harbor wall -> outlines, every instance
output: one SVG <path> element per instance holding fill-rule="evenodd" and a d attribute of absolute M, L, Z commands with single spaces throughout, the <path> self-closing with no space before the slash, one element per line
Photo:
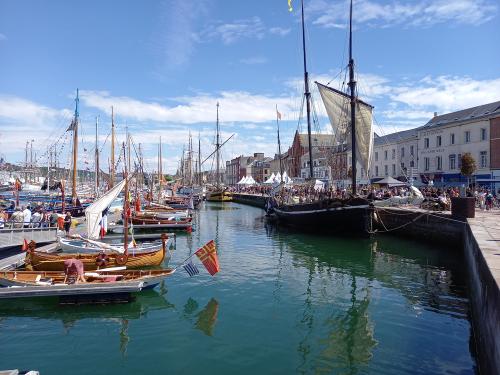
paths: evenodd
<path fill-rule="evenodd" d="M 232 199 L 234 202 L 249 205 L 260 208 L 264 209 L 267 197 L 268 196 L 250 194 L 240 193 L 232 193 Z"/>
<path fill-rule="evenodd" d="M 471 309 L 472 321 L 475 338 L 476 349 L 481 374 L 489 374 L 493 375 L 500 374 L 500 291 L 499 286 L 492 272 L 496 272 L 498 277 L 499 270 L 490 268 L 485 258 L 485 251 L 478 243 L 478 238 L 482 234 L 473 231 L 468 224 L 464 232 L 464 248 L 466 260 L 468 267 L 468 276 L 469 296 L 471 303 Z M 491 255 L 499 257 L 499 252 Z"/>
<path fill-rule="evenodd" d="M 373 224 L 374 230 L 383 233 L 388 233 L 397 235 L 401 237 L 405 237 L 433 243 L 462 247 L 464 231 L 467 225 L 465 221 L 456 220 L 450 213 L 438 212 L 430 212 L 425 210 L 417 209 L 393 208 L 386 207 L 382 208 L 375 208 L 373 218 Z"/>

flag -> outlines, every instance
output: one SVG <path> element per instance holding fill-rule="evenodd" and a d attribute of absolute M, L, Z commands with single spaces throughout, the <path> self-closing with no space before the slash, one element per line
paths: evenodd
<path fill-rule="evenodd" d="M 280 112 L 279 111 L 275 111 L 277 112 L 277 117 L 280 121 L 282 117 L 282 116 Z"/>
<path fill-rule="evenodd" d="M 195 253 L 207 270 L 212 276 L 218 272 L 219 272 L 220 268 L 215 244 L 213 240 L 211 240 L 199 249 Z"/>
<path fill-rule="evenodd" d="M 288 0 L 288 8 L 289 12 L 292 12 L 293 10 L 292 4 L 292 0 Z"/>
<path fill-rule="evenodd" d="M 26 239 L 25 238 L 22 246 L 22 251 L 27 251 L 28 249 L 28 243 Z"/>
<path fill-rule="evenodd" d="M 184 270 L 188 273 L 191 277 L 197 274 L 199 274 L 199 271 L 197 267 L 193 264 L 191 260 L 190 259 L 189 263 L 183 265 Z"/>

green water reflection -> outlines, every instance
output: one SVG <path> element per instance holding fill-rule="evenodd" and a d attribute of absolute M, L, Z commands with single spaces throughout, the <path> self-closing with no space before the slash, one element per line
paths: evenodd
<path fill-rule="evenodd" d="M 428 245 L 387 237 L 368 239 L 352 239 L 294 233 L 267 223 L 259 209 L 229 203 L 204 205 L 194 219 L 197 230 L 189 235 L 179 235 L 170 263 L 176 265 L 211 238 L 216 240 L 222 271 L 213 279 L 199 266 L 201 274 L 192 278 L 180 271 L 154 290 L 139 294 L 134 302 L 126 305 L 104 306 L 58 306 L 56 300 L 50 299 L 2 302 L 0 309 L 0 368 L 37 368 L 45 374 L 62 374 L 70 365 L 72 374 L 202 373 L 227 374 L 261 373 L 266 374 L 312 373 L 323 374 L 411 374 L 476 373 L 474 358 L 469 349 L 471 332 L 462 256 L 459 249 L 440 249 Z"/>

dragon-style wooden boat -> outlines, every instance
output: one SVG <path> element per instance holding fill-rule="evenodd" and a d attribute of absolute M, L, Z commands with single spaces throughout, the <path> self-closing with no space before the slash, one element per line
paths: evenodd
<path fill-rule="evenodd" d="M 77 259 L 83 262 L 84 268 L 87 271 L 106 267 L 125 266 L 129 268 L 138 268 L 161 265 L 165 258 L 167 253 L 167 236 L 162 236 L 162 243 L 147 251 L 140 251 L 139 247 L 136 252 L 133 247 L 122 253 L 106 253 L 102 252 L 88 253 L 48 253 L 36 251 L 35 246 L 30 242 L 25 260 L 26 268 L 30 270 L 41 271 L 60 271 L 64 269 L 64 261 L 68 259 Z"/>

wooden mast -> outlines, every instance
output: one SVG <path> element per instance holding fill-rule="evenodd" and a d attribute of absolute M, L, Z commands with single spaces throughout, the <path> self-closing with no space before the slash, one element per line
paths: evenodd
<path fill-rule="evenodd" d="M 280 183 L 283 182 L 283 174 L 284 173 L 283 168 L 281 153 L 280 135 L 279 126 L 279 120 L 281 116 L 279 114 L 278 109 L 276 104 L 276 116 L 277 130 L 278 150 L 279 161 L 280 169 L 280 176 L 281 174 Z"/>
<path fill-rule="evenodd" d="M 201 140 L 200 135 L 199 133 L 198 142 L 198 180 L 200 187 L 202 184 L 201 165 Z"/>
<path fill-rule="evenodd" d="M 356 186 L 356 134 L 355 117 L 356 97 L 355 99 L 356 82 L 354 79 L 354 61 L 352 55 L 352 16 L 353 4 L 352 0 L 350 2 L 349 45 L 349 76 L 350 98 L 351 120 L 351 143 L 352 151 L 351 149 L 352 161 L 351 167 L 352 177 L 352 194 L 356 195 L 357 191 Z"/>
<path fill-rule="evenodd" d="M 114 148 L 115 144 L 115 135 L 114 114 L 114 110 L 112 105 L 111 110 L 112 123 L 111 136 L 111 159 L 110 172 L 111 176 L 110 181 L 110 188 L 114 186 L 115 174 L 115 152 Z"/>
<path fill-rule="evenodd" d="M 304 77 L 305 91 L 304 93 L 306 100 L 307 120 L 308 134 L 309 162 L 310 179 L 314 179 L 313 170 L 313 157 L 311 127 L 311 102 L 311 95 L 309 91 L 309 82 L 307 69 L 306 58 L 305 32 L 304 17 L 304 1 L 302 0 L 301 3 L 301 9 L 302 31 L 303 59 L 304 71 Z"/>
<path fill-rule="evenodd" d="M 162 148 L 161 135 L 160 137 L 159 156 L 159 202 L 157 203 L 161 203 L 161 196 L 163 185 L 163 181 L 162 162 Z"/>
<path fill-rule="evenodd" d="M 76 193 L 77 168 L 78 141 L 78 122 L 79 114 L 78 110 L 79 102 L 79 91 L 77 87 L 77 93 L 75 101 L 75 111 L 73 124 L 72 128 L 73 132 L 73 163 L 72 186 L 72 202 L 73 206 L 76 205 L 77 194 Z"/>
<path fill-rule="evenodd" d="M 125 186 L 124 191 L 125 195 L 124 200 L 124 211 L 123 220 L 124 242 L 124 253 L 127 257 L 128 253 L 128 226 L 130 206 L 129 200 L 128 183 L 127 163 L 126 156 L 125 141 L 123 144 L 124 170 Z"/>
<path fill-rule="evenodd" d="M 219 149 L 220 145 L 219 124 L 219 103 L 218 101 L 216 106 L 217 108 L 216 133 L 216 187 L 218 191 L 220 187 L 220 175 L 219 166 L 220 160 Z"/>

